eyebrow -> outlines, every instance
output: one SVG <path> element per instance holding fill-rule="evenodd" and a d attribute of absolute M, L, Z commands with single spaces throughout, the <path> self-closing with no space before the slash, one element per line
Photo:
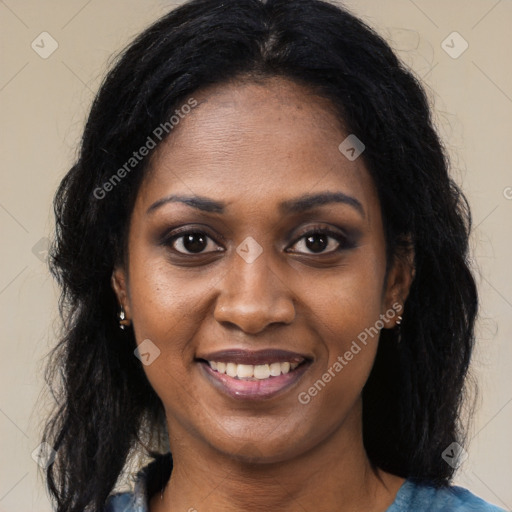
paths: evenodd
<path fill-rule="evenodd" d="M 323 192 L 315 194 L 307 194 L 294 199 L 282 202 L 279 207 L 282 213 L 296 213 L 309 210 L 324 205 L 335 203 L 347 204 L 353 208 L 365 219 L 365 211 L 360 201 L 357 199 L 341 192 Z M 176 202 L 182 203 L 205 212 L 216 213 L 224 213 L 227 204 L 206 197 L 198 196 L 171 195 L 160 199 L 151 205 L 145 213 L 149 214 L 166 204 Z"/>
<path fill-rule="evenodd" d="M 298 198 L 281 203 L 280 208 L 284 213 L 294 213 L 309 210 L 319 206 L 335 203 L 347 204 L 353 208 L 365 219 L 365 211 L 360 201 L 353 197 L 341 192 L 321 192 L 323 193 L 311 194 L 307 194 Z"/>
<path fill-rule="evenodd" d="M 149 214 L 167 203 L 179 202 L 203 211 L 215 213 L 223 213 L 225 209 L 225 204 L 205 197 L 197 196 L 170 195 L 157 201 L 150 206 L 145 214 Z"/>

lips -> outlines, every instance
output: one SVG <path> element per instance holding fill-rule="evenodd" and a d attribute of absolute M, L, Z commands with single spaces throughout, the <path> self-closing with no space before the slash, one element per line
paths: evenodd
<path fill-rule="evenodd" d="M 198 358 L 206 361 L 210 361 L 248 365 L 254 365 L 269 364 L 277 362 L 281 362 L 300 363 L 309 358 L 299 353 L 282 350 L 272 349 L 266 349 L 255 351 L 250 351 L 238 349 L 228 349 L 230 350 L 219 351 L 199 356 Z"/>
<path fill-rule="evenodd" d="M 311 363 L 311 358 L 303 354 L 283 350 L 269 349 L 254 351 L 231 349 L 202 355 L 198 360 L 205 375 L 216 388 L 232 398 L 241 399 L 260 399 L 269 398 L 291 387 L 300 379 Z"/>

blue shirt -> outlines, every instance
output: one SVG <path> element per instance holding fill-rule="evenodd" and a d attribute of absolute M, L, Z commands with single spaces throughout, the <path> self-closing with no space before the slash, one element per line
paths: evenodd
<path fill-rule="evenodd" d="M 399 489 L 393 503 L 385 512 L 505 512 L 505 510 L 484 501 L 462 487 L 452 486 L 437 489 L 431 486 L 418 484 L 410 480 L 406 480 Z M 108 498 L 104 512 L 148 512 L 148 498 L 168 479 L 172 465 L 169 453 L 165 457 L 154 461 L 139 472 L 136 477 L 134 491 L 115 494 Z M 160 479 L 160 483 L 155 488 L 155 477 Z"/>

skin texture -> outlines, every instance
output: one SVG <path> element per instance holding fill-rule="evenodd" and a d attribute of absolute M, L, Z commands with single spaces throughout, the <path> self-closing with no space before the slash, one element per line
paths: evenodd
<path fill-rule="evenodd" d="M 139 191 L 130 224 L 127 262 L 113 271 L 113 287 L 132 324 L 138 344 L 149 338 L 162 353 L 144 370 L 165 408 L 175 468 L 163 494 L 152 498 L 150 512 L 186 510 L 215 511 L 247 510 L 384 511 L 392 502 L 403 479 L 371 468 L 362 444 L 361 393 L 373 365 L 378 341 L 376 336 L 305 406 L 298 402 L 298 394 L 309 389 L 350 347 L 354 339 L 396 303 L 404 304 L 411 282 L 410 257 L 392 262 L 387 278 L 384 233 L 377 191 L 361 157 L 350 162 L 337 148 L 347 136 L 330 104 L 303 87 L 277 77 L 260 82 L 229 83 L 194 94 L 199 103 L 152 156 L 151 168 Z M 305 354 L 313 361 L 296 385 L 271 398 L 247 401 L 231 398 L 212 385 L 196 358 L 207 353 L 231 348 L 250 350 L 277 348 Z M 293 213 L 282 212 L 279 204 L 304 195 L 339 191 L 360 201 L 364 214 L 348 204 L 332 203 Z M 149 206 L 170 194 L 207 197 L 227 204 L 223 213 L 208 213 L 181 203 L 167 203 L 147 214 Z M 184 226 L 205 232 L 211 239 L 202 255 L 178 254 L 184 246 L 167 238 Z M 349 234 L 347 243 L 330 238 L 323 254 L 308 250 L 304 237 L 313 227 Z M 254 262 L 248 264 L 235 250 L 250 235 L 264 250 Z M 396 315 L 385 323 L 385 328 L 395 327 Z"/>

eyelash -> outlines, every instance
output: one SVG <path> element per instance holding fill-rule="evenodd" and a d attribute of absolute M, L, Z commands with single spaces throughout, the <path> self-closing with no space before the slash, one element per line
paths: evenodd
<path fill-rule="evenodd" d="M 311 252 L 308 253 L 302 252 L 295 253 L 298 254 L 313 256 L 331 255 L 355 247 L 355 243 L 345 235 L 327 228 L 316 227 L 305 232 L 296 239 L 296 241 L 285 249 L 288 252 L 295 252 L 288 250 L 302 240 L 306 239 L 310 236 L 319 235 L 327 235 L 328 238 L 332 238 L 338 243 L 338 247 L 331 251 L 317 253 Z M 183 252 L 176 250 L 173 246 L 176 241 L 183 238 L 188 235 L 193 234 L 203 235 L 208 239 L 219 245 L 212 236 L 205 231 L 200 229 L 186 229 L 188 230 L 175 233 L 163 240 L 163 245 L 169 246 L 177 255 L 190 257 L 201 256 L 218 252 L 224 252 L 216 250 L 204 252 L 204 251 L 196 253 Z"/>
<path fill-rule="evenodd" d="M 327 228 L 313 228 L 300 235 L 297 239 L 292 245 L 296 245 L 299 241 L 304 240 L 311 236 L 318 235 L 327 235 L 328 239 L 329 238 L 335 239 L 339 246 L 333 250 L 317 253 L 312 252 L 308 253 L 298 253 L 301 254 L 315 255 L 317 256 L 334 254 L 343 251 L 341 250 L 352 248 L 354 244 L 351 243 L 348 237 L 338 232 L 336 232 Z M 288 247 L 286 250 L 288 251 Z"/>

